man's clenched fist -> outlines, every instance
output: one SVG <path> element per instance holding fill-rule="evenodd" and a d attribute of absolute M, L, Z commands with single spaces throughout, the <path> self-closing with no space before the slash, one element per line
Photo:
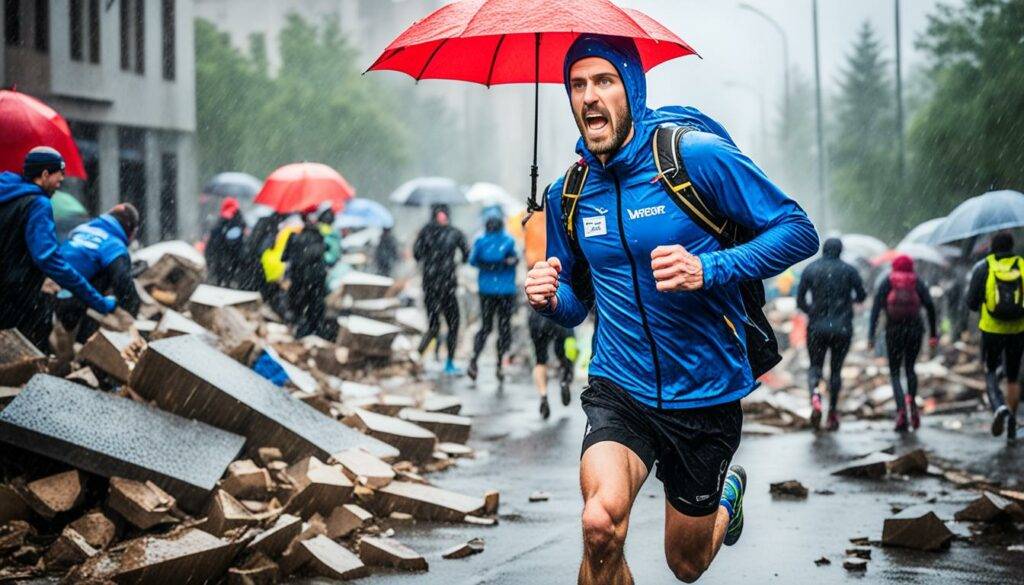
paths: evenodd
<path fill-rule="evenodd" d="M 658 292 L 674 292 L 698 290 L 703 287 L 703 272 L 702 265 L 698 257 L 691 254 L 681 245 L 674 245 L 670 246 L 659 246 L 651 252 L 651 265 Z"/>
<path fill-rule="evenodd" d="M 554 310 L 558 304 L 556 294 L 558 286 L 558 275 L 562 269 L 560 261 L 557 257 L 552 257 L 545 261 L 537 262 L 527 275 L 525 285 L 525 291 L 530 305 L 536 310 L 550 309 Z"/>

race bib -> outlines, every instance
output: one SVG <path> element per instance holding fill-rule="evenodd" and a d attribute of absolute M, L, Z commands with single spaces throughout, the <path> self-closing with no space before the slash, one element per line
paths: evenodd
<path fill-rule="evenodd" d="M 596 216 L 594 217 L 587 217 L 583 218 L 584 232 L 584 237 L 598 236 L 607 234 L 606 216 Z"/>

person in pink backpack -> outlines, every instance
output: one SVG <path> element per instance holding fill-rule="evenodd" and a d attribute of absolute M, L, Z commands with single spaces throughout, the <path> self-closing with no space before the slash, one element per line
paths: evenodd
<path fill-rule="evenodd" d="M 916 403 L 917 383 L 915 364 L 921 348 L 925 329 L 920 314 L 922 306 L 927 314 L 930 335 L 929 346 L 935 348 L 938 342 L 935 306 L 927 287 L 915 274 L 913 261 L 908 255 L 900 255 L 893 260 L 891 272 L 876 291 L 869 321 L 869 346 L 873 348 L 878 317 L 883 310 L 886 314 L 886 325 L 885 338 L 891 381 L 897 407 L 895 431 L 906 432 L 909 426 L 916 430 L 920 425 L 920 418 Z M 901 382 L 901 369 L 906 371 L 907 395 L 904 394 Z"/>

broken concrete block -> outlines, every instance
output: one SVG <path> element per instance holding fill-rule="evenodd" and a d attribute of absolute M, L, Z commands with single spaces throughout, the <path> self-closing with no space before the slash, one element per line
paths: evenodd
<path fill-rule="evenodd" d="M 172 513 L 176 503 L 175 499 L 151 482 L 141 482 L 113 476 L 110 481 L 107 505 L 135 526 L 141 529 L 146 530 L 157 525 L 178 522 L 177 518 Z"/>
<path fill-rule="evenodd" d="M 436 450 L 450 457 L 455 458 L 473 458 L 475 453 L 473 449 L 463 444 L 446 442 L 439 442 Z"/>
<path fill-rule="evenodd" d="M 142 585 L 165 584 L 197 585 L 216 582 L 226 572 L 238 549 L 236 544 L 192 527 L 160 536 L 146 536 L 129 541 L 90 559 L 71 572 L 68 577 L 69 582 L 100 582 L 106 580 L 122 584 Z"/>
<path fill-rule="evenodd" d="M 14 400 L 21 392 L 21 388 L 15 387 L 0 386 L 0 410 Z"/>
<path fill-rule="evenodd" d="M 288 514 L 282 514 L 270 528 L 256 536 L 254 540 L 248 544 L 247 549 L 251 551 L 257 551 L 271 558 L 276 558 L 280 556 L 294 539 L 299 536 L 303 524 L 301 518 Z"/>
<path fill-rule="evenodd" d="M 367 575 L 368 571 L 363 562 L 352 552 L 325 536 L 321 535 L 300 543 L 299 547 L 303 549 L 309 557 L 308 562 L 304 564 L 315 574 L 331 579 L 345 580 L 356 579 Z"/>
<path fill-rule="evenodd" d="M 467 542 L 456 546 L 447 550 L 442 553 L 442 558 L 447 559 L 459 559 L 478 554 L 483 552 L 485 547 L 485 541 L 480 538 L 474 538 Z"/>
<path fill-rule="evenodd" d="M 0 413 L 0 441 L 74 466 L 85 471 L 106 477 L 116 476 L 143 481 L 150 480 L 175 496 L 185 509 L 198 511 L 230 462 L 238 455 L 245 441 L 243 437 L 118 396 L 100 392 L 49 375 L 37 375 L 14 401 Z"/>
<path fill-rule="evenodd" d="M 463 518 L 463 522 L 467 524 L 477 525 L 482 526 L 493 526 L 497 525 L 497 519 L 493 517 L 487 517 L 468 515 Z"/>
<path fill-rule="evenodd" d="M 389 277 L 353 270 L 347 272 L 340 278 L 341 292 L 344 296 L 348 296 L 356 301 L 382 298 L 395 284 L 395 280 Z"/>
<path fill-rule="evenodd" d="M 99 382 L 95 374 L 90 367 L 86 366 L 69 374 L 65 378 L 66 380 L 84 385 L 95 389 L 99 387 Z"/>
<path fill-rule="evenodd" d="M 191 295 L 189 299 L 190 310 L 194 313 L 196 308 L 219 308 L 232 307 L 239 309 L 257 311 L 262 303 L 262 298 L 259 292 L 238 290 L 205 284 L 200 284 Z"/>
<path fill-rule="evenodd" d="M 446 442 L 462 444 L 467 443 L 473 421 L 468 417 L 439 413 L 434 413 L 413 409 L 404 409 L 399 414 L 399 418 L 413 423 L 429 430 L 435 434 L 439 442 Z"/>
<path fill-rule="evenodd" d="M 394 479 L 395 473 L 391 466 L 379 458 L 361 449 L 347 449 L 331 456 L 331 460 L 341 465 L 346 475 L 351 481 L 375 488 L 383 487 Z"/>
<path fill-rule="evenodd" d="M 161 339 L 186 335 L 194 335 L 201 339 L 206 343 L 210 345 L 215 345 L 217 341 L 217 337 L 214 333 L 180 313 L 171 309 L 164 310 L 162 317 L 151 335 L 151 339 Z"/>
<path fill-rule="evenodd" d="M 927 473 L 928 469 L 928 459 L 926 454 L 923 449 L 916 449 L 896 458 L 888 464 L 888 469 L 889 473 L 900 475 L 923 475 Z"/>
<path fill-rule="evenodd" d="M 66 527 L 46 552 L 43 560 L 48 570 L 52 571 L 66 569 L 72 566 L 77 565 L 98 554 L 97 550 L 88 543 L 82 535 L 72 528 Z"/>
<path fill-rule="evenodd" d="M 831 561 L 826 557 L 820 557 L 813 562 L 817 566 L 826 566 L 831 565 Z"/>
<path fill-rule="evenodd" d="M 250 459 L 233 461 L 228 467 L 227 476 L 221 483 L 221 489 L 239 499 L 249 499 L 264 500 L 268 498 L 275 487 L 268 471 L 259 467 Z"/>
<path fill-rule="evenodd" d="M 375 505 L 382 516 L 398 511 L 412 514 L 414 518 L 421 520 L 432 520 L 450 522 L 461 522 L 466 515 L 479 515 L 483 513 L 485 502 L 483 498 L 467 496 L 431 486 L 396 481 L 378 490 L 375 495 Z"/>
<path fill-rule="evenodd" d="M 285 511 L 307 518 L 316 513 L 327 515 L 335 508 L 347 502 L 351 497 L 354 486 L 339 467 L 325 464 L 315 457 L 309 457 L 288 468 L 287 474 L 296 483 L 296 490 L 285 507 Z"/>
<path fill-rule="evenodd" d="M 284 457 L 280 449 L 273 447 L 260 447 L 257 451 L 259 459 L 265 467 L 274 461 L 281 461 Z"/>
<path fill-rule="evenodd" d="M 886 519 L 883 526 L 882 543 L 886 546 L 894 546 L 926 551 L 934 551 L 947 547 L 954 535 L 932 511 L 925 511 L 919 507 L 914 507 L 906 510 L 891 518 Z"/>
<path fill-rule="evenodd" d="M 880 479 L 886 475 L 888 466 L 892 462 L 897 458 L 884 452 L 876 452 L 849 462 L 841 468 L 833 472 L 833 475 L 850 477 L 854 477 L 872 479 Z"/>
<path fill-rule="evenodd" d="M 138 283 L 155 299 L 163 304 L 175 308 L 183 307 L 193 294 L 203 280 L 205 272 L 204 266 L 185 256 L 171 253 L 165 253 L 145 270 L 137 279 Z M 138 252 L 132 257 L 138 257 Z"/>
<path fill-rule="evenodd" d="M 484 495 L 485 506 L 484 507 L 484 514 L 490 515 L 497 514 L 500 503 L 500 493 L 496 490 L 487 490 Z"/>
<path fill-rule="evenodd" d="M 17 329 L 0 330 L 0 385 L 13 387 L 22 385 L 37 373 L 45 371 L 46 361 L 46 356 L 37 348 Z"/>
<path fill-rule="evenodd" d="M 985 522 L 1014 521 L 1024 522 L 1024 507 L 999 495 L 989 492 L 984 492 L 966 507 L 955 513 L 954 518 L 958 521 Z"/>
<path fill-rule="evenodd" d="M 367 433 L 371 436 L 397 448 L 402 457 L 416 461 L 423 461 L 428 460 L 434 451 L 437 439 L 433 432 L 412 423 L 396 418 L 382 415 L 354 407 L 351 414 L 342 419 L 344 423 Z"/>
<path fill-rule="evenodd" d="M 424 399 L 421 410 L 430 412 L 457 415 L 461 412 L 462 402 L 458 397 L 438 394 L 432 394 Z"/>
<path fill-rule="evenodd" d="M 0 526 L 1 526 L 13 520 L 24 520 L 29 517 L 30 511 L 23 498 L 16 490 L 9 486 L 0 484 Z"/>
<path fill-rule="evenodd" d="M 807 499 L 809 490 L 798 481 L 794 480 L 787 481 L 770 484 L 770 495 L 777 497 L 785 497 L 801 499 Z"/>
<path fill-rule="evenodd" d="M 366 536 L 359 541 L 359 558 L 367 565 L 389 567 L 407 571 L 428 571 L 428 565 L 423 556 L 392 538 L 379 538 Z"/>
<path fill-rule="evenodd" d="M 32 509 L 45 518 L 53 518 L 57 515 L 71 510 L 80 504 L 84 498 L 83 483 L 83 477 L 77 469 L 47 477 L 28 483 L 24 490 L 25 501 Z"/>
<path fill-rule="evenodd" d="M 104 372 L 119 382 L 126 383 L 130 377 L 132 365 L 125 356 L 133 342 L 132 336 L 127 333 L 121 333 L 100 329 L 90 338 L 79 353 L 78 358 Z"/>
<path fill-rule="evenodd" d="M 391 346 L 395 338 L 401 331 L 399 327 L 386 323 L 354 315 L 350 316 L 338 318 L 338 322 L 340 326 L 338 344 L 348 348 L 351 353 L 369 357 L 391 357 Z"/>
<path fill-rule="evenodd" d="M 227 532 L 240 527 L 251 526 L 258 523 L 258 519 L 230 494 L 223 490 L 218 490 L 213 497 L 207 510 L 207 520 L 202 529 L 216 536 L 224 536 Z"/>
<path fill-rule="evenodd" d="M 870 560 L 872 555 L 872 550 L 867 547 L 856 547 L 850 548 L 845 550 L 847 557 L 852 557 Z"/>
<path fill-rule="evenodd" d="M 0 526 L 0 555 L 5 555 L 19 549 L 25 545 L 26 538 L 36 535 L 34 528 L 28 522 L 21 520 L 13 520 Z"/>
<path fill-rule="evenodd" d="M 357 432 L 322 414 L 276 387 L 258 374 L 192 337 L 186 336 L 162 340 L 152 343 L 133 373 L 131 386 L 143 396 L 154 401 L 163 409 L 244 435 L 255 445 L 277 447 L 290 461 L 314 454 L 324 459 L 335 453 L 351 447 L 363 447 L 380 458 L 389 459 L 399 456 L 397 450 L 381 441 Z"/>
<path fill-rule="evenodd" d="M 866 572 L 868 561 L 864 559 L 855 557 L 849 557 L 844 559 L 843 566 L 847 571 L 854 572 Z"/>
<path fill-rule="evenodd" d="M 248 559 L 242 566 L 229 569 L 228 576 L 228 585 L 275 585 L 279 579 L 279 566 L 262 554 L 257 553 Z"/>
<path fill-rule="evenodd" d="M 87 543 L 95 549 L 102 550 L 107 548 L 113 541 L 116 536 L 116 528 L 112 521 L 104 514 L 100 511 L 93 511 L 85 515 L 69 524 L 69 528 L 73 529 L 84 538 Z"/>
<path fill-rule="evenodd" d="M 354 504 L 345 504 L 334 509 L 325 521 L 328 536 L 333 539 L 338 539 L 347 536 L 355 530 L 365 528 L 371 524 L 374 520 L 373 515 L 368 512 L 359 506 Z"/>
<path fill-rule="evenodd" d="M 240 310 L 230 306 L 226 307 L 206 307 L 193 305 L 191 313 L 196 323 L 210 331 L 219 338 L 219 347 L 226 353 L 245 352 L 237 348 L 248 342 L 252 345 L 257 329 L 256 324 L 249 321 Z"/>
<path fill-rule="evenodd" d="M 388 394 L 380 394 L 375 396 L 360 400 L 347 400 L 346 404 L 380 414 L 395 417 L 404 409 L 416 406 L 416 402 L 412 397 Z"/>
<path fill-rule="evenodd" d="M 528 501 L 532 503 L 543 502 L 548 501 L 551 495 L 546 492 L 542 491 L 536 491 L 529 494 Z"/>

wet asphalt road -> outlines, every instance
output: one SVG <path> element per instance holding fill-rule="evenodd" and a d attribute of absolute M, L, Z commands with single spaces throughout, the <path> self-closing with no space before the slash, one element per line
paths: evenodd
<path fill-rule="evenodd" d="M 1024 552 L 956 540 L 946 552 L 922 553 L 874 546 L 866 574 L 850 575 L 841 567 L 849 537 L 865 536 L 879 541 L 883 522 L 894 505 L 904 508 L 936 496 L 939 502 L 928 505 L 945 521 L 974 496 L 933 478 L 876 481 L 843 479 L 829 475 L 838 464 L 855 457 L 896 444 L 899 452 L 920 446 L 969 470 L 1006 481 L 1024 477 L 1024 444 L 1011 448 L 987 435 L 987 416 L 955 417 L 964 423 L 958 430 L 950 417 L 925 419 L 921 432 L 901 439 L 891 432 L 889 422 L 847 422 L 837 434 L 818 436 L 806 431 L 768 437 L 745 435 L 735 460 L 747 468 L 750 480 L 745 502 L 746 528 L 739 544 L 724 548 L 700 584 L 861 582 L 874 583 L 1024 583 Z M 490 488 L 501 491 L 500 524 L 494 528 L 423 523 L 395 525 L 396 537 L 426 556 L 431 568 L 427 574 L 377 573 L 363 583 L 472 584 L 574 583 L 582 546 L 579 516 L 582 507 L 577 480 L 579 447 L 585 423 L 578 401 L 579 381 L 569 407 L 553 402 L 551 420 L 541 422 L 527 371 L 511 372 L 503 392 L 498 392 L 491 369 L 483 365 L 480 384 L 473 386 L 465 378 L 453 380 L 441 389 L 464 398 L 463 413 L 475 417 L 470 443 L 479 457 L 430 478 L 439 486 L 476 495 Z M 646 483 L 633 510 L 626 555 L 638 584 L 677 582 L 664 563 L 662 532 L 664 502 L 660 482 L 652 476 Z M 772 500 L 768 483 L 796 478 L 813 491 L 805 501 Z M 466 560 L 443 560 L 440 552 L 473 536 L 486 539 L 486 551 Z M 537 490 L 550 492 L 550 501 L 529 504 L 528 495 Z M 816 567 L 814 560 L 824 556 L 833 562 L 828 566 Z M 813 490 L 831 490 L 835 495 L 816 495 Z"/>

